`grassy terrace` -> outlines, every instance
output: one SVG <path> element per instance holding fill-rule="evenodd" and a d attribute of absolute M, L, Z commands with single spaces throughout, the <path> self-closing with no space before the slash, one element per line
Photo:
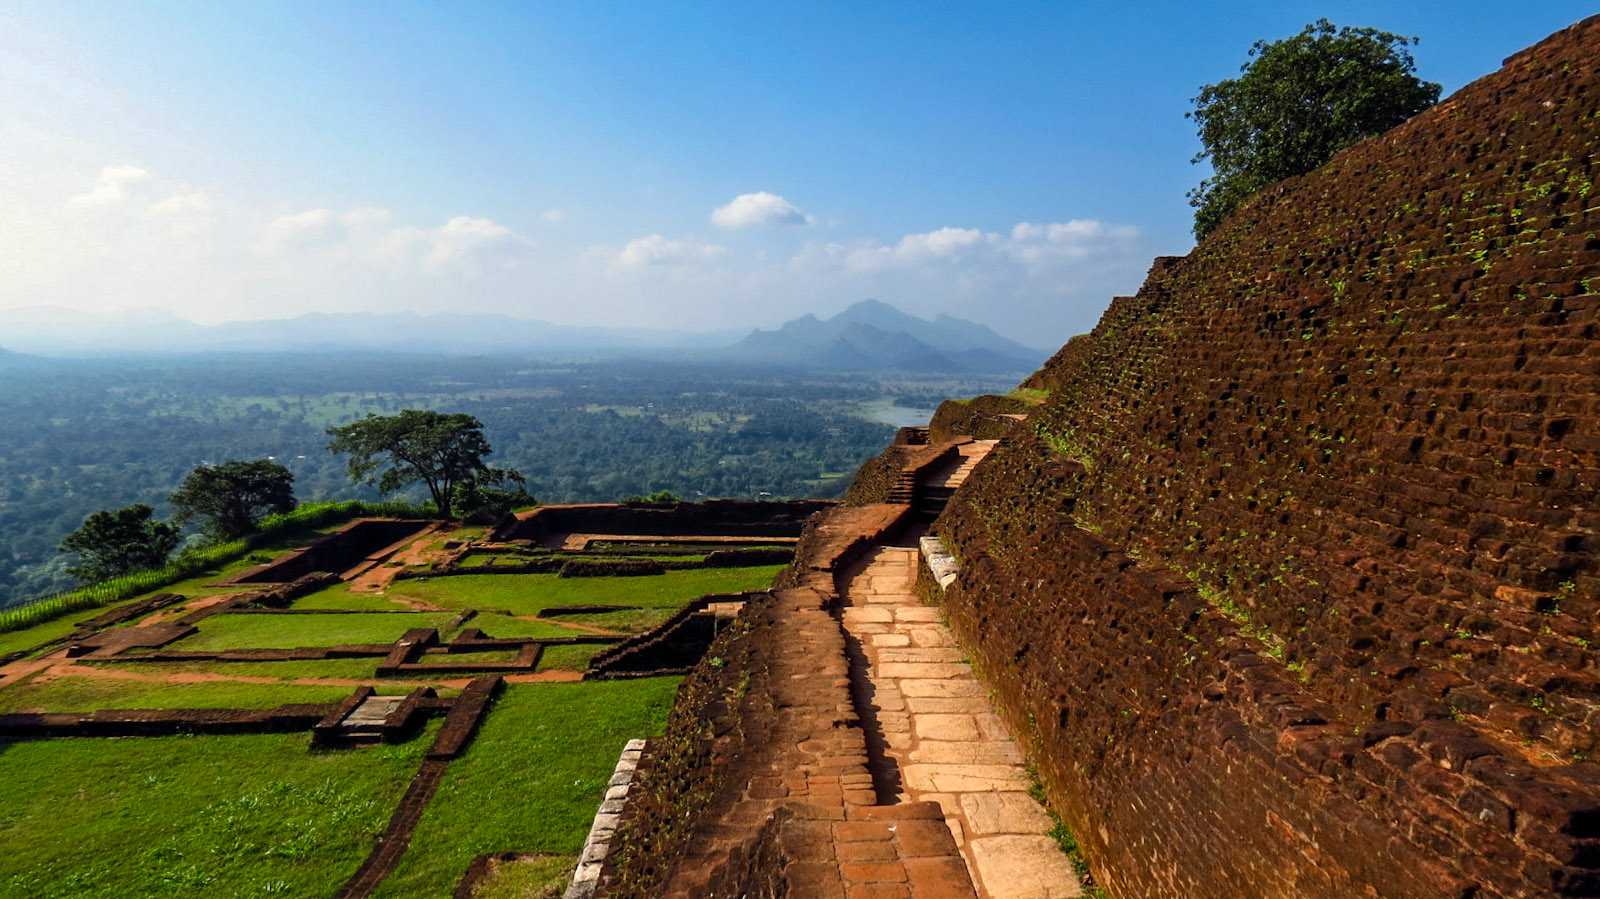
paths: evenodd
<path fill-rule="evenodd" d="M 177 683 L 103 676 L 66 676 L 47 679 L 35 676 L 0 691 L 0 714 L 18 712 L 74 712 L 118 708 L 143 708 L 166 709 L 266 708 L 284 704 L 337 702 L 350 694 L 351 687 L 216 681 Z"/>
<path fill-rule="evenodd" d="M 340 615 L 275 615 L 219 614 L 206 619 L 199 624 L 199 633 L 165 647 L 175 651 L 215 651 L 237 649 L 312 647 L 346 644 L 372 644 L 391 643 L 412 628 L 439 628 L 442 635 L 455 616 L 450 613 L 399 613 L 382 615 L 362 614 Z"/>
<path fill-rule="evenodd" d="M 437 718 L 424 733 L 400 745 L 311 751 L 309 734 L 47 739 L 0 744 L 0 785 L 10 812 L 0 816 L 0 897 L 328 897 L 356 871 L 371 850 L 440 726 Z M 380 886 L 378 896 L 449 898 L 473 857 L 490 851 L 534 854 L 501 866 L 477 894 L 481 898 L 560 895 L 620 750 L 627 740 L 660 732 L 681 679 L 649 678 L 625 681 L 512 683 L 495 702 L 466 753 L 452 761 L 399 866 Z M 391 643 L 411 628 L 437 628 L 447 642 L 460 632 L 449 625 L 466 609 L 478 611 L 463 624 L 494 638 L 552 639 L 637 633 L 660 623 L 697 596 L 766 588 L 783 565 L 724 569 L 692 569 L 642 577 L 561 578 L 556 575 L 469 575 L 396 581 L 385 594 L 355 593 L 342 582 L 295 601 L 293 609 L 331 611 L 315 615 L 218 613 L 200 621 L 197 633 L 162 649 L 196 652 Z M 246 709 L 341 701 L 359 684 L 392 696 L 431 683 L 442 697 L 453 697 L 470 674 L 421 670 L 378 679 L 379 658 L 260 662 L 140 662 L 135 655 L 118 660 L 51 658 L 22 665 L 0 680 L 0 714 L 115 709 Z M 200 597 L 257 588 L 216 586 L 218 581 L 310 538 L 302 531 L 299 540 L 255 546 L 248 554 L 153 591 Z M 0 636 L 0 655 L 70 634 L 78 622 L 105 612 L 106 606 L 78 611 Z M 537 671 L 581 673 L 602 645 L 552 645 L 540 654 Z M 422 655 L 421 666 L 511 662 L 518 650 L 498 648 L 484 652 Z M 637 608 L 537 618 L 541 609 L 594 604 Z M 429 535 L 423 541 L 437 551 L 448 540 L 481 538 L 481 531 Z M 156 613 L 168 619 L 182 604 Z"/>
<path fill-rule="evenodd" d="M 701 595 L 764 589 L 784 566 L 775 565 L 743 568 L 679 570 L 652 577 L 617 577 L 561 578 L 554 574 L 502 575 L 471 575 L 402 581 L 392 586 L 390 593 L 449 609 L 472 608 L 506 610 L 516 615 L 532 615 L 550 607 L 602 604 L 674 609 Z"/>
<path fill-rule="evenodd" d="M 69 635 L 74 629 L 77 623 L 104 613 L 105 608 L 91 608 L 77 611 L 25 629 L 0 633 L 0 655 L 31 648 L 52 639 Z"/>
<path fill-rule="evenodd" d="M 295 600 L 292 608 L 304 610 L 394 611 L 406 611 L 407 607 L 381 594 L 353 593 L 347 583 L 341 582 Z"/>
<path fill-rule="evenodd" d="M 126 671 L 145 676 L 163 676 L 212 675 L 233 678 L 271 678 L 289 680 L 316 678 L 366 681 L 376 683 L 375 670 L 382 660 L 378 658 L 358 658 L 309 661 L 239 662 L 223 662 L 207 660 L 178 662 L 152 662 L 88 661 L 80 664 L 117 671 Z M 1 697 L 6 691 L 0 690 Z"/>
<path fill-rule="evenodd" d="M 680 679 L 655 678 L 639 680 L 573 684 L 512 685 L 497 701 L 469 750 L 451 765 L 398 867 L 375 895 L 391 899 L 449 899 L 462 872 L 477 854 L 509 850 L 567 857 L 556 871 L 556 881 L 562 881 L 580 849 L 617 757 L 628 739 L 661 731 Z"/>
<path fill-rule="evenodd" d="M 8 812 L 0 818 L 0 894 L 38 899 L 146 899 L 186 896 L 270 897 L 331 896 L 367 855 L 431 742 L 426 736 L 398 746 L 309 754 L 306 734 L 269 735 L 78 739 L 0 744 Z"/>
<path fill-rule="evenodd" d="M 482 630 L 487 636 L 497 638 L 563 638 L 583 635 L 585 632 L 546 621 L 525 619 L 492 612 L 484 612 L 468 620 L 464 626 Z"/>

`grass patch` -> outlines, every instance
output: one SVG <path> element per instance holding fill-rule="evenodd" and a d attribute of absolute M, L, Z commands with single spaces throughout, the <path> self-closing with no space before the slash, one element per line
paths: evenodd
<path fill-rule="evenodd" d="M 1055 841 L 1061 852 L 1067 856 L 1072 867 L 1079 880 L 1084 899 L 1111 899 L 1106 890 L 1096 882 L 1092 874 L 1090 863 L 1071 829 L 1049 803 L 1047 794 L 1036 768 L 1030 764 L 1028 768 L 1029 780 L 1029 795 L 1045 809 L 1052 823 L 1047 835 Z"/>
<path fill-rule="evenodd" d="M 346 644 L 373 644 L 390 643 L 412 628 L 439 628 L 442 633 L 455 616 L 449 613 L 410 613 L 386 615 L 357 614 L 345 615 L 261 615 L 219 614 L 201 621 L 197 634 L 170 645 L 168 649 L 186 651 L 216 651 L 234 649 L 316 647 Z"/>
<path fill-rule="evenodd" d="M 474 899 L 542 899 L 559 897 L 570 880 L 577 860 L 575 856 L 532 855 L 511 861 L 493 863 L 488 876 L 480 882 L 473 894 Z"/>
<path fill-rule="evenodd" d="M 284 704 L 336 702 L 351 693 L 350 687 L 230 682 L 168 683 L 109 677 L 66 676 L 45 680 L 35 677 L 0 689 L 0 714 L 19 712 L 80 712 L 114 708 L 195 709 L 269 708 Z"/>
<path fill-rule="evenodd" d="M 582 632 L 547 622 L 519 618 L 497 613 L 481 613 L 468 621 L 465 626 L 469 628 L 476 627 L 483 631 L 487 636 L 495 638 L 532 638 L 537 639 L 581 636 Z"/>
<path fill-rule="evenodd" d="M 378 611 L 411 611 L 408 607 L 395 602 L 383 594 L 353 593 L 349 582 L 339 582 L 295 600 L 290 606 L 295 609 L 306 610 Z"/>
<path fill-rule="evenodd" d="M 411 899 L 448 899 L 472 858 L 485 852 L 512 851 L 571 856 L 578 854 L 618 756 L 627 739 L 657 734 L 664 725 L 680 678 L 652 678 L 613 682 L 511 685 L 495 703 L 470 748 L 451 764 L 396 871 L 379 888 L 376 896 Z"/>
<path fill-rule="evenodd" d="M 558 620 L 626 633 L 640 633 L 664 623 L 676 610 L 671 608 L 653 608 L 649 609 L 625 610 L 601 613 L 586 613 L 560 616 Z"/>
<path fill-rule="evenodd" d="M 381 658 L 357 658 L 301 661 L 261 662 L 229 662 L 206 660 L 186 662 L 104 662 L 79 660 L 80 664 L 147 674 L 175 674 L 198 673 L 218 674 L 231 677 L 270 677 L 279 679 L 330 678 L 345 680 L 362 680 L 378 683 L 375 672 Z"/>
<path fill-rule="evenodd" d="M 104 613 L 99 607 L 79 610 L 25 629 L 0 633 L 0 655 L 31 648 L 41 643 L 71 634 L 78 623 Z"/>
<path fill-rule="evenodd" d="M 5 745 L 3 753 L 8 811 L 0 820 L 0 894 L 38 899 L 164 899 L 182 896 L 272 897 L 333 895 L 371 850 L 432 739 L 427 735 L 398 746 L 323 753 L 308 753 L 305 733 L 226 736 L 183 736 L 130 739 L 61 739 Z"/>
<path fill-rule="evenodd" d="M 537 665 L 537 671 L 558 670 L 583 671 L 587 669 L 593 656 L 604 647 L 592 645 L 570 645 L 544 646 Z"/>
<path fill-rule="evenodd" d="M 653 577 L 596 577 L 563 579 L 554 574 L 503 575 L 465 575 L 443 578 L 406 580 L 393 586 L 390 593 L 452 609 L 503 609 L 519 615 L 531 615 L 551 606 L 606 604 L 667 608 L 677 608 L 702 595 L 763 589 L 787 566 L 773 565 L 758 567 L 669 571 Z"/>

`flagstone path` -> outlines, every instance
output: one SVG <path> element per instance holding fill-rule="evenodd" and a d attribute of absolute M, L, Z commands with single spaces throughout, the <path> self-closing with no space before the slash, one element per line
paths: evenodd
<path fill-rule="evenodd" d="M 1022 753 L 995 712 L 937 608 L 920 604 L 914 592 L 919 553 L 913 547 L 881 546 L 867 556 L 847 582 L 843 620 L 848 637 L 858 641 L 865 658 L 869 713 L 881 732 L 885 755 L 898 771 L 898 792 L 896 801 L 938 801 L 970 871 L 980 899 L 1065 899 L 1082 894 L 1068 858 L 1047 834 L 1052 821 L 1031 795 Z"/>

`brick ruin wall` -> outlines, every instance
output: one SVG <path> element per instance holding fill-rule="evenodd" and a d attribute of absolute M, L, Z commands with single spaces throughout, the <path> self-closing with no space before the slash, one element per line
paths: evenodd
<path fill-rule="evenodd" d="M 523 539 L 538 541 L 553 533 L 584 533 L 665 536 L 710 536 L 794 537 L 799 535 L 808 516 L 833 504 L 824 500 L 762 501 L 713 500 L 699 503 L 656 504 L 584 504 L 543 506 L 511 518 L 496 529 L 494 539 L 500 541 Z"/>
<path fill-rule="evenodd" d="M 997 439 L 1006 435 L 1015 423 L 1008 415 L 1030 413 L 1033 405 L 1012 397 L 993 395 L 982 395 L 966 401 L 943 402 L 936 411 L 929 425 L 929 441 L 933 443 L 943 442 L 960 435 L 981 439 Z"/>
<path fill-rule="evenodd" d="M 935 526 L 964 567 L 943 601 L 1013 724 L 1031 742 L 1051 796 L 1115 897 L 1467 897 L 1600 896 L 1600 633 L 1600 163 L 1600 16 L 1556 34 L 1402 127 L 1346 150 L 1323 168 L 1259 194 L 1187 257 L 1160 259 L 1137 296 L 1117 299 L 1091 335 L 1073 340 L 1026 384 L 1053 390 L 1049 402 L 982 463 Z"/>
<path fill-rule="evenodd" d="M 418 520 L 362 519 L 352 523 L 272 562 L 231 578 L 230 583 L 287 583 L 321 572 L 342 572 L 356 565 L 374 553 L 419 533 L 431 525 L 430 521 Z"/>

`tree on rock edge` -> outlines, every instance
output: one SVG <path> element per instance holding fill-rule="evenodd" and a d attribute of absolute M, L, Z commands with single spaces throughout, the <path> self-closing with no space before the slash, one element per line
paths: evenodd
<path fill-rule="evenodd" d="M 164 564 L 181 539 L 179 527 L 153 519 L 153 508 L 142 503 L 116 510 L 102 510 L 89 515 L 80 527 L 63 540 L 59 547 L 60 553 L 78 553 L 80 563 L 67 570 L 86 585 L 145 569 L 157 568 Z"/>
<path fill-rule="evenodd" d="M 486 485 L 523 480 L 517 472 L 492 470 L 482 460 L 492 451 L 482 432 L 482 423 L 471 414 L 445 414 L 430 410 L 404 410 L 392 416 L 371 415 L 347 425 L 328 428 L 327 433 L 334 438 L 327 446 L 333 452 L 350 454 L 349 475 L 357 483 L 373 483 L 386 493 L 420 481 L 427 487 L 440 518 L 450 518 L 461 488 L 482 483 Z"/>
<path fill-rule="evenodd" d="M 214 466 L 202 465 L 191 471 L 170 498 L 174 512 L 174 520 L 180 525 L 196 520 L 203 521 L 202 529 L 208 537 L 220 541 L 233 540 L 254 532 L 265 514 L 291 512 L 296 506 L 293 490 L 293 473 L 268 458 L 250 461 L 230 460 Z"/>
<path fill-rule="evenodd" d="M 1187 194 L 1195 212 L 1194 234 L 1205 237 L 1251 194 L 1270 185 L 1321 166 L 1342 148 L 1386 131 L 1436 103 L 1442 86 L 1415 77 L 1413 59 L 1406 48 L 1419 40 L 1369 28 L 1336 27 L 1323 18 L 1292 37 L 1276 42 L 1256 41 L 1239 77 L 1203 86 L 1188 117 L 1196 120 L 1203 149 L 1191 162 L 1210 159 L 1215 173 Z"/>

